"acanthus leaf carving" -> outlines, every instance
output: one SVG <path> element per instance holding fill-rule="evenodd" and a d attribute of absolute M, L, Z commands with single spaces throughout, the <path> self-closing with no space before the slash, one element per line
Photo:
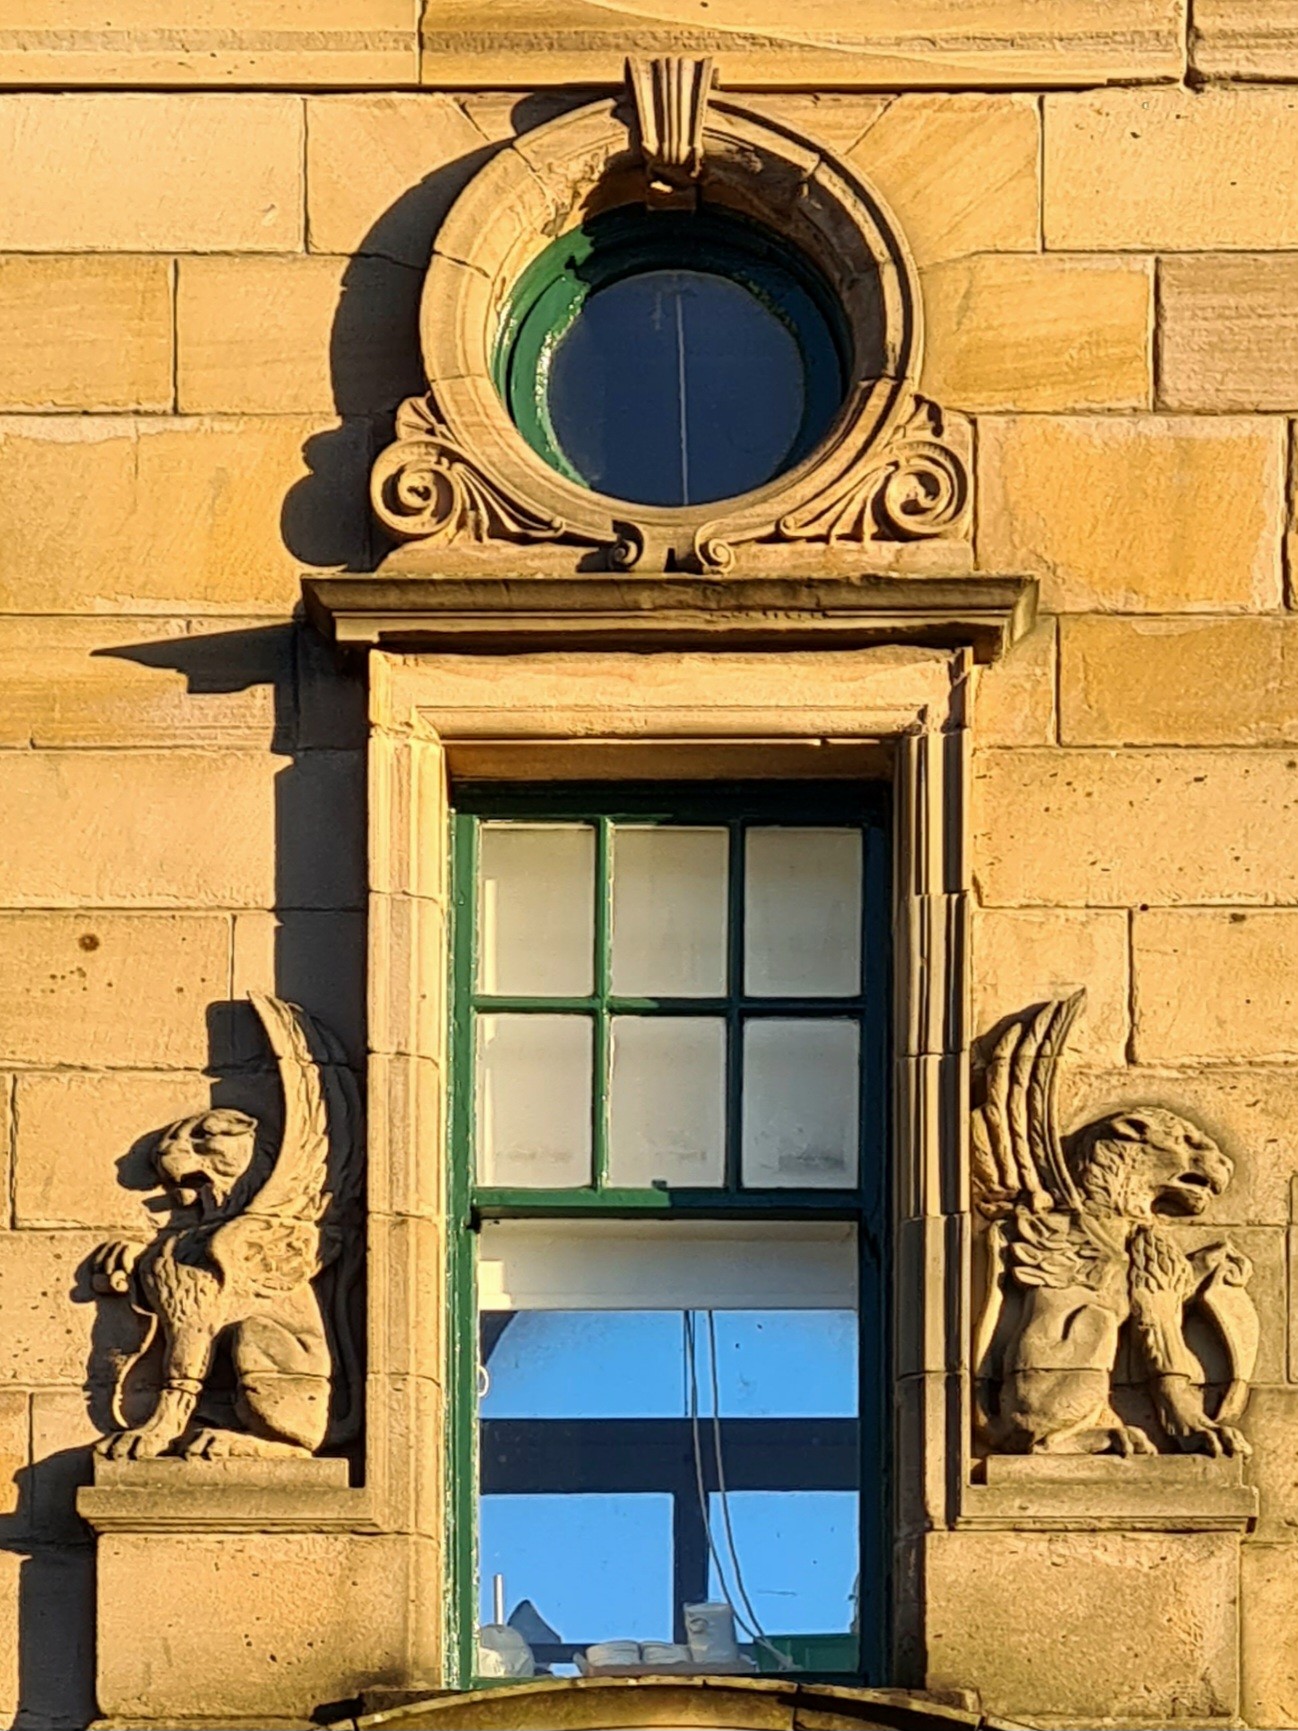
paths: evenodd
<path fill-rule="evenodd" d="M 110 1458 L 269 1456 L 313 1453 L 325 1443 L 347 1442 L 360 1427 L 361 1375 L 351 1307 L 361 1268 L 359 1105 L 356 1084 L 336 1036 L 304 1011 L 273 997 L 254 995 L 251 999 L 276 1059 L 283 1097 L 283 1127 L 277 1148 L 269 1147 L 255 1117 L 218 1107 L 172 1124 L 157 1140 L 153 1168 L 173 1207 L 172 1220 L 150 1245 L 116 1240 L 100 1246 L 90 1261 L 95 1291 L 124 1296 L 143 1323 L 138 1351 L 118 1367 L 112 1405 L 119 1430 L 98 1446 Z M 150 1417 L 128 1427 L 122 1411 L 123 1386 L 160 1331 L 163 1345 L 162 1387 Z M 233 1411 L 239 1429 L 201 1422 L 201 1404 L 219 1340 L 228 1343 L 237 1386 Z M 313 1284 L 325 1274 L 328 1291 Z"/>
<path fill-rule="evenodd" d="M 396 440 L 378 455 L 371 473 L 371 503 L 376 516 L 391 535 L 398 540 L 468 539 L 479 544 L 494 540 L 544 541 L 568 538 L 563 520 L 532 508 L 509 495 L 488 476 L 452 434 L 430 396 L 406 399 L 396 414 Z"/>
<path fill-rule="evenodd" d="M 1176 1451 L 1246 1456 L 1250 1447 L 1235 1426 L 1247 1400 L 1258 1344 L 1258 1318 L 1246 1289 L 1252 1265 L 1226 1238 L 1187 1251 L 1171 1223 L 1195 1219 L 1230 1183 L 1234 1164 L 1208 1134 L 1164 1106 L 1143 1106 L 1115 1112 L 1063 1136 L 1056 1119 L 1059 1054 L 1085 997 L 1081 992 L 1011 1018 L 991 1051 L 984 1080 L 986 1097 L 973 1114 L 972 1173 L 975 1204 L 987 1221 L 988 1289 L 975 1340 L 975 1374 L 988 1396 L 980 1419 L 992 1452 L 1153 1454 L 1160 1439 L 1117 1416 L 1112 1388 L 1122 1328 L 1128 1326 L 1150 1388 L 1164 1439 Z M 1227 1392 L 1210 1413 L 1204 1369 L 1186 1337 L 1187 1316 L 1195 1310 L 1214 1324 L 1230 1365 Z"/>

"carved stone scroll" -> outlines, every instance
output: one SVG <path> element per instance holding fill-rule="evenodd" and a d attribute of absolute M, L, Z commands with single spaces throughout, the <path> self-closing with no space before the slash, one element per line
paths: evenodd
<path fill-rule="evenodd" d="M 114 1459 L 142 1459 L 175 1452 L 190 1457 L 301 1455 L 350 1438 L 359 1428 L 361 1386 L 350 1302 L 360 1271 L 360 1150 L 356 1087 L 340 1044 L 330 1032 L 296 1006 L 258 995 L 251 999 L 278 1062 L 285 1116 L 278 1147 L 269 1146 L 256 1119 L 229 1109 L 211 1109 L 169 1126 L 157 1143 L 153 1165 L 174 1209 L 171 1222 L 151 1245 L 110 1241 L 92 1258 L 92 1283 L 98 1292 L 126 1298 L 143 1323 L 139 1351 L 119 1371 L 113 1414 L 121 1424 L 121 1390 L 131 1368 L 162 1333 L 162 1388 L 151 1417 L 104 1440 L 99 1451 Z M 218 1341 L 227 1343 L 236 1381 L 234 1416 L 238 1428 L 204 1422 L 202 1408 Z M 327 1270 L 327 1293 L 312 1284 Z"/>
<path fill-rule="evenodd" d="M 651 196 L 669 199 L 698 180 L 703 166 L 703 132 L 713 76 L 712 59 L 675 56 L 645 60 L 631 57 L 627 63 L 628 83 L 632 94 Z"/>
<path fill-rule="evenodd" d="M 1230 1182 L 1234 1163 L 1204 1131 L 1170 1110 L 1152 1105 L 1122 1110 L 1061 1136 L 1055 1105 L 1059 1057 L 1084 993 L 1012 1017 L 991 1050 L 985 1074 L 985 1097 L 973 1119 L 972 1174 L 976 1205 L 987 1221 L 988 1291 L 974 1346 L 976 1374 L 987 1395 L 981 1417 L 985 1440 L 993 1452 L 1146 1455 L 1164 1446 L 1187 1453 L 1246 1455 L 1250 1447 L 1234 1425 L 1246 1405 L 1258 1344 L 1258 1318 L 1246 1289 L 1252 1265 L 1226 1238 L 1187 1250 L 1174 1223 L 1197 1219 Z M 1123 1329 L 1127 1329 L 1154 1400 L 1161 1436 L 1120 1418 L 1113 1405 L 1114 1373 Z M 1186 1317 L 1196 1310 L 1217 1331 L 1229 1365 L 1227 1390 L 1210 1412 L 1205 1372 L 1186 1335 Z"/>

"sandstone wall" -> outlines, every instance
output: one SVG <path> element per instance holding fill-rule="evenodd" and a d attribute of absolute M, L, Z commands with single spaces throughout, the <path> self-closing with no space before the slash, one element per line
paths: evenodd
<path fill-rule="evenodd" d="M 501 141 L 581 97 L 526 86 L 619 76 L 621 46 L 714 46 L 722 79 L 851 157 L 891 204 L 921 263 L 929 325 L 926 388 L 977 420 L 979 565 L 1040 576 L 1045 617 L 1007 663 L 984 677 L 977 716 L 975 1006 L 980 1027 L 1034 998 L 1087 985 L 1076 1109 L 1139 1098 L 1184 1105 L 1220 1131 L 1240 1165 L 1224 1217 L 1253 1257 L 1266 1332 L 1250 1429 L 1264 1518 L 1244 1548 L 1241 1578 L 1202 1589 L 1242 1595 L 1241 1713 L 1251 1727 L 1298 1722 L 1298 1343 L 1291 1188 L 1298 1166 L 1298 632 L 1291 564 L 1298 337 L 1298 8 L 1288 0 L 1197 0 L 1189 42 L 1180 2 L 817 0 L 792 42 L 785 7 L 568 1 L 429 7 L 421 35 L 414 0 L 214 1 L 183 28 L 156 0 L 128 0 L 109 27 L 85 4 L 8 0 L 0 35 L 0 737 L 0 1722 L 49 1731 L 93 1717 L 93 1552 L 72 1505 L 104 1407 L 106 1368 L 82 1264 L 101 1237 L 144 1226 L 137 1139 L 170 1117 L 257 1088 L 258 1048 L 234 1003 L 251 986 L 298 999 L 363 1049 L 363 726 L 359 688 L 291 618 L 302 570 L 371 565 L 365 478 L 395 402 L 419 383 L 415 307 L 431 236 L 452 198 Z M 1178 1712 L 1179 1673 L 1152 1667 L 1145 1722 Z M 817 82 L 874 85 L 870 94 L 808 95 Z"/>

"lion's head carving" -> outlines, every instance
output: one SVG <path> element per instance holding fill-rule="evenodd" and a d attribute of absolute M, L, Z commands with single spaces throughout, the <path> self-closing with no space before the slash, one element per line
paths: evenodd
<path fill-rule="evenodd" d="M 198 1208 L 204 1216 L 226 1211 L 237 1185 L 243 1195 L 249 1187 L 240 1181 L 262 1177 L 258 1145 L 258 1121 L 246 1113 L 220 1107 L 175 1122 L 160 1135 L 154 1158 L 155 1169 L 174 1202 L 181 1208 Z"/>
<path fill-rule="evenodd" d="M 1229 1186 L 1234 1164 L 1207 1133 L 1179 1114 L 1163 1107 L 1142 1107 L 1109 1115 L 1077 1132 L 1070 1151 L 1082 1190 L 1090 1202 L 1132 1218 L 1147 1218 L 1155 1214 L 1197 1216 Z"/>

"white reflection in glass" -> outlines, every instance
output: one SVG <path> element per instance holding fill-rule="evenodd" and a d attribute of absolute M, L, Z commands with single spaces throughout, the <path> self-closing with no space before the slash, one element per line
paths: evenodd
<path fill-rule="evenodd" d="M 745 1026 L 742 1131 L 742 1178 L 749 1187 L 850 1187 L 856 1184 L 858 1161 L 859 1078 L 859 1029 L 853 1020 L 753 1018 Z"/>
<path fill-rule="evenodd" d="M 612 858 L 613 878 L 611 979 L 614 992 L 625 997 L 722 996 L 726 992 L 727 882 L 728 836 L 725 829 L 618 825 L 613 830 Z"/>
<path fill-rule="evenodd" d="M 723 1018 L 621 1016 L 613 1018 L 609 1153 L 609 1180 L 616 1186 L 648 1187 L 656 1182 L 677 1186 L 721 1185 L 724 1181 L 726 1028 Z"/>
<path fill-rule="evenodd" d="M 752 827 L 747 831 L 745 873 L 745 990 L 754 996 L 855 996 L 861 987 L 862 837 L 858 829 Z"/>
<path fill-rule="evenodd" d="M 485 822 L 480 828 L 479 855 L 478 989 L 500 995 L 583 996 L 593 989 L 594 831 L 590 825 L 539 825 Z"/>
<path fill-rule="evenodd" d="M 592 1021 L 586 1016 L 537 1013 L 533 1015 L 482 1015 L 477 1020 L 477 1165 L 479 1183 L 531 1187 L 572 1187 L 591 1182 Z"/>

